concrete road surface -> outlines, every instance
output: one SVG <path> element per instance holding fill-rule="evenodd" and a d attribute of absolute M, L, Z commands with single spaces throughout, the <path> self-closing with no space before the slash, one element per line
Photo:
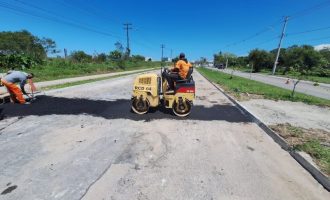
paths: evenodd
<path fill-rule="evenodd" d="M 329 193 L 320 185 L 287 153 L 280 148 L 274 141 L 230 103 L 228 99 L 196 72 L 194 76 L 197 87 L 197 96 L 191 116 L 185 119 L 177 119 L 167 110 L 152 110 L 149 114 L 141 116 L 130 112 L 130 96 L 134 75 L 51 91 L 42 96 L 32 105 L 14 105 L 8 104 L 1 107 L 0 136 L 0 199 L 13 200 L 61 199 L 68 200 L 83 199 L 136 200 L 177 200 L 194 199 L 198 200 L 239 199 L 291 199 L 330 199 Z"/>
<path fill-rule="evenodd" d="M 240 72 L 241 71 L 236 71 L 235 70 L 234 75 L 254 80 L 258 81 L 272 85 L 286 89 L 291 90 L 293 89 L 294 84 L 291 78 L 290 80 L 291 80 L 289 84 L 285 84 L 288 78 L 275 76 L 260 74 Z M 296 91 L 299 92 L 310 95 L 326 99 L 330 99 L 330 84 L 319 83 L 319 86 L 313 86 L 314 82 L 306 81 L 300 81 L 296 87 Z M 230 74 L 232 73 L 232 70 L 221 70 L 223 72 Z M 211 68 L 218 71 L 219 69 Z"/>

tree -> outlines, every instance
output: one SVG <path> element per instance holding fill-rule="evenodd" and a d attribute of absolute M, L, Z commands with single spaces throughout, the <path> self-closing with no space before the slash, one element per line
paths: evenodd
<path fill-rule="evenodd" d="M 145 57 L 141 55 L 132 55 L 132 59 L 131 57 L 132 61 L 145 61 Z"/>
<path fill-rule="evenodd" d="M 92 59 L 96 62 L 101 63 L 102 63 L 106 62 L 107 58 L 107 55 L 104 53 L 102 53 L 97 55 Z"/>
<path fill-rule="evenodd" d="M 124 51 L 124 47 L 123 47 L 122 43 L 121 43 L 117 41 L 115 44 L 116 50 L 122 54 L 123 54 Z"/>
<path fill-rule="evenodd" d="M 297 68 L 294 70 L 298 71 L 304 75 L 311 73 L 312 70 L 324 66 L 327 62 L 320 52 L 316 51 L 315 51 L 313 47 L 308 45 L 296 46 L 297 45 L 290 47 L 286 50 L 286 54 L 284 59 L 284 63 L 287 69 Z"/>
<path fill-rule="evenodd" d="M 238 64 L 238 59 L 236 55 L 231 53 L 225 53 L 219 52 L 218 54 L 214 54 L 214 63 L 217 64 L 226 64 L 228 59 L 228 65 L 231 66 L 237 66 Z"/>
<path fill-rule="evenodd" d="M 29 32 L 25 30 L 21 31 L 11 32 L 0 32 L 0 66 L 7 68 L 22 68 L 26 67 L 28 68 L 34 65 L 42 62 L 46 58 L 48 53 L 54 53 L 58 52 L 56 49 L 56 42 L 49 38 L 43 38 L 41 39 L 33 35 Z"/>
<path fill-rule="evenodd" d="M 272 57 L 271 53 L 268 52 L 264 50 L 255 49 L 250 52 L 248 58 L 249 56 L 249 61 L 253 64 L 254 68 L 253 67 L 253 72 L 261 72 L 259 71 L 263 68 L 272 68 L 273 61 L 273 57 Z"/>
<path fill-rule="evenodd" d="M 279 69 L 284 67 L 283 74 L 284 75 L 285 75 L 288 69 L 289 68 L 285 67 L 286 57 L 286 48 L 281 48 L 280 53 L 278 60 L 278 64 L 277 65 Z M 273 62 L 274 62 L 277 54 L 278 49 L 274 49 L 270 51 L 271 54 L 274 60 Z"/>
<path fill-rule="evenodd" d="M 42 45 L 44 49 L 47 54 L 49 53 L 52 54 L 59 53 L 60 51 L 56 49 L 56 42 L 53 40 L 49 38 L 44 38 L 39 41 L 41 45 Z"/>
<path fill-rule="evenodd" d="M 70 58 L 75 62 L 83 63 L 87 63 L 92 61 L 92 56 L 87 54 L 83 51 L 75 51 L 71 53 Z"/>
<path fill-rule="evenodd" d="M 236 62 L 237 64 L 235 65 L 239 66 L 243 66 L 243 67 L 248 65 L 249 63 L 249 58 L 245 56 L 239 56 L 241 57 L 237 57 Z"/>
<path fill-rule="evenodd" d="M 320 52 L 320 53 L 326 61 L 325 66 L 329 66 L 330 68 L 330 49 L 324 49 L 318 52 Z"/>
<path fill-rule="evenodd" d="M 43 38 L 41 39 L 36 36 L 33 35 L 29 32 L 25 30 L 21 30 L 23 31 L 11 32 L 0 32 L 0 52 L 7 55 L 14 54 L 22 54 L 27 55 L 31 57 L 37 61 L 40 61 L 46 58 L 48 53 L 54 52 L 56 47 L 56 43 L 52 40 L 49 38 Z"/>
<path fill-rule="evenodd" d="M 120 60 L 122 57 L 122 53 L 120 51 L 116 50 L 112 51 L 111 51 L 109 55 L 109 58 L 112 60 Z"/>

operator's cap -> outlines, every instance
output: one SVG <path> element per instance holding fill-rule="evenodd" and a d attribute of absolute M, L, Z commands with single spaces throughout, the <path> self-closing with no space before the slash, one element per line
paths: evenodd
<path fill-rule="evenodd" d="M 180 59 L 185 58 L 185 54 L 184 53 L 180 53 L 179 57 Z"/>

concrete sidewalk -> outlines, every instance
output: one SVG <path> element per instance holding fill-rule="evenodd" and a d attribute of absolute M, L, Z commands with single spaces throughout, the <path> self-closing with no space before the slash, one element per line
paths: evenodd
<path fill-rule="evenodd" d="M 275 76 L 261 74 L 251 73 L 247 73 L 239 71 L 234 71 L 234 75 L 249 79 L 250 79 L 261 82 L 279 87 L 290 90 L 294 89 L 293 88 L 294 83 L 292 80 L 296 81 L 296 79 L 291 79 L 290 77 L 290 81 L 289 84 L 285 84 L 288 78 Z M 302 93 L 326 99 L 330 99 L 330 84 L 320 83 L 319 82 L 319 86 L 313 86 L 314 82 L 302 80 L 296 87 L 296 91 Z M 231 72 L 233 71 L 229 69 L 221 70 L 213 68 L 208 68 L 210 69 L 220 71 L 229 74 L 233 73 Z"/>

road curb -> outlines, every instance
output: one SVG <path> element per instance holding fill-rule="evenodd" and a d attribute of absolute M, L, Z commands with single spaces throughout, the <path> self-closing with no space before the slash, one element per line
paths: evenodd
<path fill-rule="evenodd" d="M 321 172 L 310 163 L 303 157 L 289 146 L 284 139 L 281 138 L 277 133 L 272 130 L 264 123 L 257 117 L 246 108 L 233 98 L 229 95 L 221 88 L 215 84 L 202 74 L 198 72 L 203 77 L 209 82 L 223 94 L 240 110 L 247 116 L 255 123 L 277 143 L 281 148 L 289 153 L 299 164 L 313 176 L 315 180 L 317 180 L 329 193 L 330 191 L 330 180 Z"/>

